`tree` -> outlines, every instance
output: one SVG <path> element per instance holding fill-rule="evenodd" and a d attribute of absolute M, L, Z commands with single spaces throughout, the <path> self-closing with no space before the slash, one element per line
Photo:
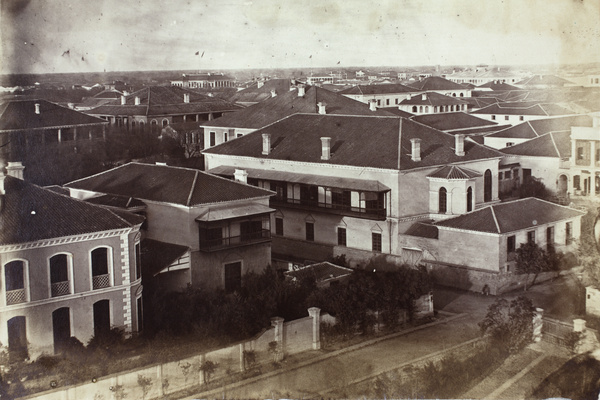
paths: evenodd
<path fill-rule="evenodd" d="M 528 288 L 527 283 L 530 274 L 535 275 L 529 287 L 533 286 L 539 273 L 552 270 L 555 266 L 555 262 L 549 258 L 548 254 L 534 242 L 528 242 L 521 245 L 516 251 L 517 256 L 516 259 L 517 264 L 516 266 L 517 272 L 528 275 L 524 288 L 525 292 Z"/>
<path fill-rule="evenodd" d="M 522 296 L 520 296 L 509 303 L 506 299 L 499 299 L 493 304 L 488 307 L 488 311 L 484 319 L 478 324 L 482 334 L 489 333 L 494 343 L 500 348 L 509 353 L 514 353 L 519 351 L 532 341 L 533 333 L 533 326 L 534 308 L 531 300 Z"/>
<path fill-rule="evenodd" d="M 532 176 L 528 177 L 524 178 L 523 182 L 519 188 L 519 198 L 534 197 L 547 200 L 552 196 L 541 180 Z"/>

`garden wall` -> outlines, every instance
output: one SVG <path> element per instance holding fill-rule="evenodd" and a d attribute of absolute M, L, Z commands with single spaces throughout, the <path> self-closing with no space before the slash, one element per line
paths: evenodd
<path fill-rule="evenodd" d="M 202 384 L 204 380 L 203 372 L 199 367 L 206 361 L 216 362 L 217 367 L 212 378 L 217 379 L 245 370 L 244 351 L 253 351 L 258 365 L 268 363 L 276 358 L 281 359 L 286 355 L 320 348 L 319 328 L 321 320 L 320 309 L 311 307 L 308 317 L 284 323 L 282 318 L 272 318 L 273 326 L 251 339 L 231 346 L 180 360 L 162 364 L 158 364 L 97 379 L 96 381 L 47 391 L 28 396 L 22 399 L 59 400 L 99 399 L 148 399 L 161 397 Z M 322 318 L 327 321 L 332 319 L 325 313 Z M 269 345 L 275 341 L 278 346 Z M 275 355 L 273 349 L 277 350 Z"/>

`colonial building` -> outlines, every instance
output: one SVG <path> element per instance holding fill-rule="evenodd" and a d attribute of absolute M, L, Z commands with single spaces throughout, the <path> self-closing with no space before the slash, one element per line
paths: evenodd
<path fill-rule="evenodd" d="M 451 81 L 438 76 L 431 76 L 412 83 L 408 84 L 415 91 L 423 92 L 424 91 L 436 92 L 443 95 L 447 95 L 453 97 L 471 97 L 471 89 L 463 85 Z"/>
<path fill-rule="evenodd" d="M 50 146 L 54 144 L 75 145 L 80 141 L 103 137 L 107 124 L 104 120 L 43 100 L 27 100 L 23 101 L 10 101 L 0 105 L 0 154 L 13 159 L 22 159 L 27 152 L 41 146 Z"/>
<path fill-rule="evenodd" d="M 197 88 L 220 88 L 235 87 L 235 79 L 223 73 L 206 73 L 202 74 L 183 74 L 181 79 L 171 81 L 171 85 L 176 87 L 196 89 Z"/>
<path fill-rule="evenodd" d="M 246 107 L 259 103 L 277 95 L 281 95 L 295 89 L 297 81 L 288 79 L 271 79 L 269 80 L 259 80 L 253 83 L 249 86 L 233 94 L 229 99 L 230 102 Z"/>
<path fill-rule="evenodd" d="M 452 136 L 405 118 L 296 114 L 240 138 L 204 151 L 206 167 L 209 172 L 233 178 L 236 170 L 245 170 L 248 183 L 277 192 L 271 200 L 271 207 L 276 210 L 273 216 L 273 258 L 294 262 L 307 263 L 345 254 L 353 265 L 363 264 L 376 254 L 385 254 L 403 258 L 407 254 L 399 237 L 416 219 L 443 219 L 462 214 L 498 201 L 498 163 L 503 154 L 458 135 Z"/>
<path fill-rule="evenodd" d="M 173 123 L 196 122 L 211 120 L 229 112 L 240 109 L 240 107 L 224 100 L 204 95 L 191 90 L 173 86 L 150 86 L 98 107 L 86 111 L 86 113 L 109 121 L 112 127 L 121 127 L 131 130 L 145 130 L 149 128 L 155 132 L 159 132 L 161 128 Z"/>
<path fill-rule="evenodd" d="M 234 290 L 240 286 L 242 275 L 251 271 L 260 272 L 271 262 L 271 238 L 270 215 L 274 210 L 269 207 L 269 198 L 273 193 L 267 190 L 235 182 L 192 169 L 135 163 L 130 163 L 120 167 L 67 184 L 72 196 L 79 199 L 116 205 L 111 196 L 121 196 L 129 205 L 133 198 L 143 201 L 142 211 L 147 217 L 142 246 L 145 252 L 157 255 L 149 258 L 148 279 L 155 278 L 153 284 L 168 290 L 183 290 L 189 285 L 200 288 Z"/>
<path fill-rule="evenodd" d="M 560 116 L 568 116 L 576 113 L 557 104 L 551 103 L 525 102 L 506 102 L 504 103 L 495 103 L 472 112 L 471 113 L 480 117 L 501 123 L 517 124 L 524 121 L 530 121 L 540 119 L 550 118 Z"/>
<path fill-rule="evenodd" d="M 275 91 L 269 99 L 239 111 L 225 115 L 213 121 L 205 122 L 200 125 L 204 130 L 204 148 L 209 148 L 242 136 L 276 122 L 288 116 L 298 113 L 355 115 L 395 115 L 385 110 L 379 110 L 374 103 L 367 105 L 322 88 L 313 86 L 308 87 L 300 86 L 296 90 L 292 90 L 279 94 Z"/>
<path fill-rule="evenodd" d="M 476 86 L 480 86 L 490 82 L 495 82 L 508 84 L 512 85 L 522 80 L 523 74 L 507 71 L 503 71 L 498 68 L 496 69 L 480 68 L 470 70 L 454 72 L 451 74 L 446 76 L 446 79 L 459 84 L 465 83 L 469 83 Z"/>
<path fill-rule="evenodd" d="M 466 112 L 468 108 L 468 103 L 457 98 L 451 96 L 440 94 L 436 92 L 425 92 L 418 95 L 408 95 L 399 103 L 398 108 L 403 111 L 418 115 L 453 112 Z"/>
<path fill-rule="evenodd" d="M 600 199 L 600 112 L 593 114 L 593 123 L 591 127 L 587 126 L 575 126 L 571 128 L 571 155 L 569 159 L 569 170 L 571 178 L 569 182 L 569 188 L 572 193 L 578 196 L 588 196 L 594 199 Z"/>
<path fill-rule="evenodd" d="M 16 163 L 10 163 L 7 168 L 9 175 L 0 174 L 0 256 L 1 277 L 0 292 L 0 342 L 12 351 L 24 356 L 28 354 L 32 358 L 42 353 L 57 354 L 74 337 L 85 344 L 93 337 L 116 327 L 129 334 L 142 330 L 142 298 L 140 248 L 140 227 L 145 218 L 127 212 L 113 211 L 94 205 L 27 183 L 21 179 L 23 167 Z"/>
<path fill-rule="evenodd" d="M 535 198 L 528 198 L 495 204 L 452 218 L 429 224 L 418 223 L 410 229 L 405 237 L 407 243 L 419 256 L 420 262 L 436 269 L 437 273 L 447 279 L 446 283 L 472 290 L 480 291 L 487 285 L 493 295 L 515 289 L 519 282 L 511 280 L 507 274 L 515 272 L 516 262 L 516 251 L 523 243 L 532 242 L 543 248 L 563 252 L 573 251 L 581 233 L 581 218 L 585 213 L 581 211 Z"/>
<path fill-rule="evenodd" d="M 359 85 L 348 88 L 341 91 L 338 93 L 356 101 L 368 104 L 374 100 L 376 107 L 395 107 L 397 108 L 401 101 L 405 99 L 408 94 L 415 94 L 415 89 L 409 87 L 401 84 L 380 84 L 376 85 Z"/>

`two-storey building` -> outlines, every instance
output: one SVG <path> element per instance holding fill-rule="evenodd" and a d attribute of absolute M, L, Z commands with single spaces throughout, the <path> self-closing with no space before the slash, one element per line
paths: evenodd
<path fill-rule="evenodd" d="M 14 354 L 33 357 L 45 353 L 53 354 L 61 351 L 73 337 L 86 344 L 93 337 L 116 327 L 129 334 L 142 330 L 142 298 L 140 244 L 140 227 L 145 218 L 126 212 L 114 211 L 78 200 L 22 181 L 22 167 L 11 163 L 7 168 L 9 175 L 0 174 L 0 341 Z"/>
<path fill-rule="evenodd" d="M 292 262 L 319 261 L 344 254 L 353 265 L 363 264 L 377 254 L 401 256 L 406 252 L 400 236 L 415 220 L 449 218 L 498 201 L 498 163 L 502 154 L 458 135 L 453 136 L 404 118 L 297 114 L 235 140 L 204 151 L 207 171 L 232 178 L 237 170 L 244 170 L 249 183 L 277 192 L 271 200 L 271 207 L 276 210 L 273 216 L 273 257 Z"/>
<path fill-rule="evenodd" d="M 144 272 L 155 287 L 167 290 L 183 290 L 189 285 L 200 288 L 233 291 L 240 286 L 243 274 L 251 271 L 260 272 L 271 262 L 271 236 L 270 215 L 274 210 L 269 207 L 269 198 L 273 193 L 267 190 L 221 178 L 198 170 L 160 165 L 131 163 L 67 184 L 72 197 L 98 203 L 114 203 L 112 196 L 141 200 L 145 206 L 143 210 L 147 218 L 142 245 L 145 254 L 156 254 L 148 259 L 147 267 Z"/>

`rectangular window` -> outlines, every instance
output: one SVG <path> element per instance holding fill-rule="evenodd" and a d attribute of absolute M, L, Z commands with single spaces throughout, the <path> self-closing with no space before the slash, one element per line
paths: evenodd
<path fill-rule="evenodd" d="M 573 178 L 573 185 L 574 189 L 580 190 L 581 189 L 580 182 L 580 177 L 579 175 L 575 175 Z"/>
<path fill-rule="evenodd" d="M 516 237 L 513 235 L 507 237 L 507 255 L 512 253 L 516 251 Z"/>
<path fill-rule="evenodd" d="M 306 222 L 305 224 L 306 236 L 306 240 L 309 241 L 314 241 L 314 223 L 310 222 Z"/>
<path fill-rule="evenodd" d="M 224 268 L 225 270 L 225 292 L 229 293 L 233 292 L 241 288 L 241 262 L 236 262 L 234 263 L 225 264 Z"/>
<path fill-rule="evenodd" d="M 395 100 L 395 104 L 398 105 L 399 104 L 399 100 L 397 97 Z"/>
<path fill-rule="evenodd" d="M 507 116 L 509 115 L 505 116 L 505 120 L 508 121 L 509 120 L 509 116 Z"/>
<path fill-rule="evenodd" d="M 552 226 L 546 228 L 546 245 L 548 249 L 549 251 L 549 249 L 554 247 L 554 227 Z"/>
<path fill-rule="evenodd" d="M 492 120 L 496 120 L 496 116 L 494 115 L 492 115 L 491 118 Z"/>
<path fill-rule="evenodd" d="M 386 105 L 390 106 L 388 105 L 390 105 L 390 100 L 388 99 L 386 99 Z"/>
<path fill-rule="evenodd" d="M 227 142 L 228 140 L 228 134 L 229 133 L 225 132 L 223 134 L 223 142 Z"/>
<path fill-rule="evenodd" d="M 345 191 L 336 191 L 332 190 L 331 199 L 332 197 L 332 204 L 334 208 L 345 209 L 349 208 L 351 205 L 351 191 L 343 190 Z"/>
<path fill-rule="evenodd" d="M 347 244 L 346 232 L 346 228 L 337 227 L 337 239 L 338 245 L 342 246 L 346 246 Z"/>
<path fill-rule="evenodd" d="M 284 234 L 283 219 L 281 218 L 276 217 L 275 220 L 275 230 L 276 235 L 281 236 L 285 235 Z"/>
<path fill-rule="evenodd" d="M 210 147 L 212 147 L 216 145 L 216 133 L 214 132 L 210 132 L 209 135 L 209 143 Z"/>
<path fill-rule="evenodd" d="M 497 179 L 502 180 L 503 178 L 503 172 L 499 172 L 499 178 Z"/>
<path fill-rule="evenodd" d="M 535 243 L 535 230 L 532 230 L 527 232 L 527 242 L 530 243 Z"/>
<path fill-rule="evenodd" d="M 522 121 L 524 121 L 524 116 L 519 116 L 519 120 Z"/>
<path fill-rule="evenodd" d="M 262 220 L 255 220 L 253 221 L 244 221 L 240 223 L 240 227 L 241 239 L 242 242 L 246 242 L 259 239 L 262 237 Z"/>
<path fill-rule="evenodd" d="M 135 254 L 136 260 L 135 258 L 136 272 L 136 279 L 142 278 L 141 277 L 142 273 L 141 268 L 141 247 L 139 242 L 135 246 Z"/>
<path fill-rule="evenodd" d="M 506 171 L 504 175 L 505 175 L 505 179 L 511 179 L 511 171 Z"/>
<path fill-rule="evenodd" d="M 571 222 L 567 222 L 566 225 L 565 235 L 566 237 L 566 242 L 565 240 L 566 245 L 568 245 L 572 243 L 573 239 L 573 223 Z"/>
<path fill-rule="evenodd" d="M 372 251 L 377 252 L 381 252 L 382 250 L 382 237 L 381 233 L 372 232 Z"/>

